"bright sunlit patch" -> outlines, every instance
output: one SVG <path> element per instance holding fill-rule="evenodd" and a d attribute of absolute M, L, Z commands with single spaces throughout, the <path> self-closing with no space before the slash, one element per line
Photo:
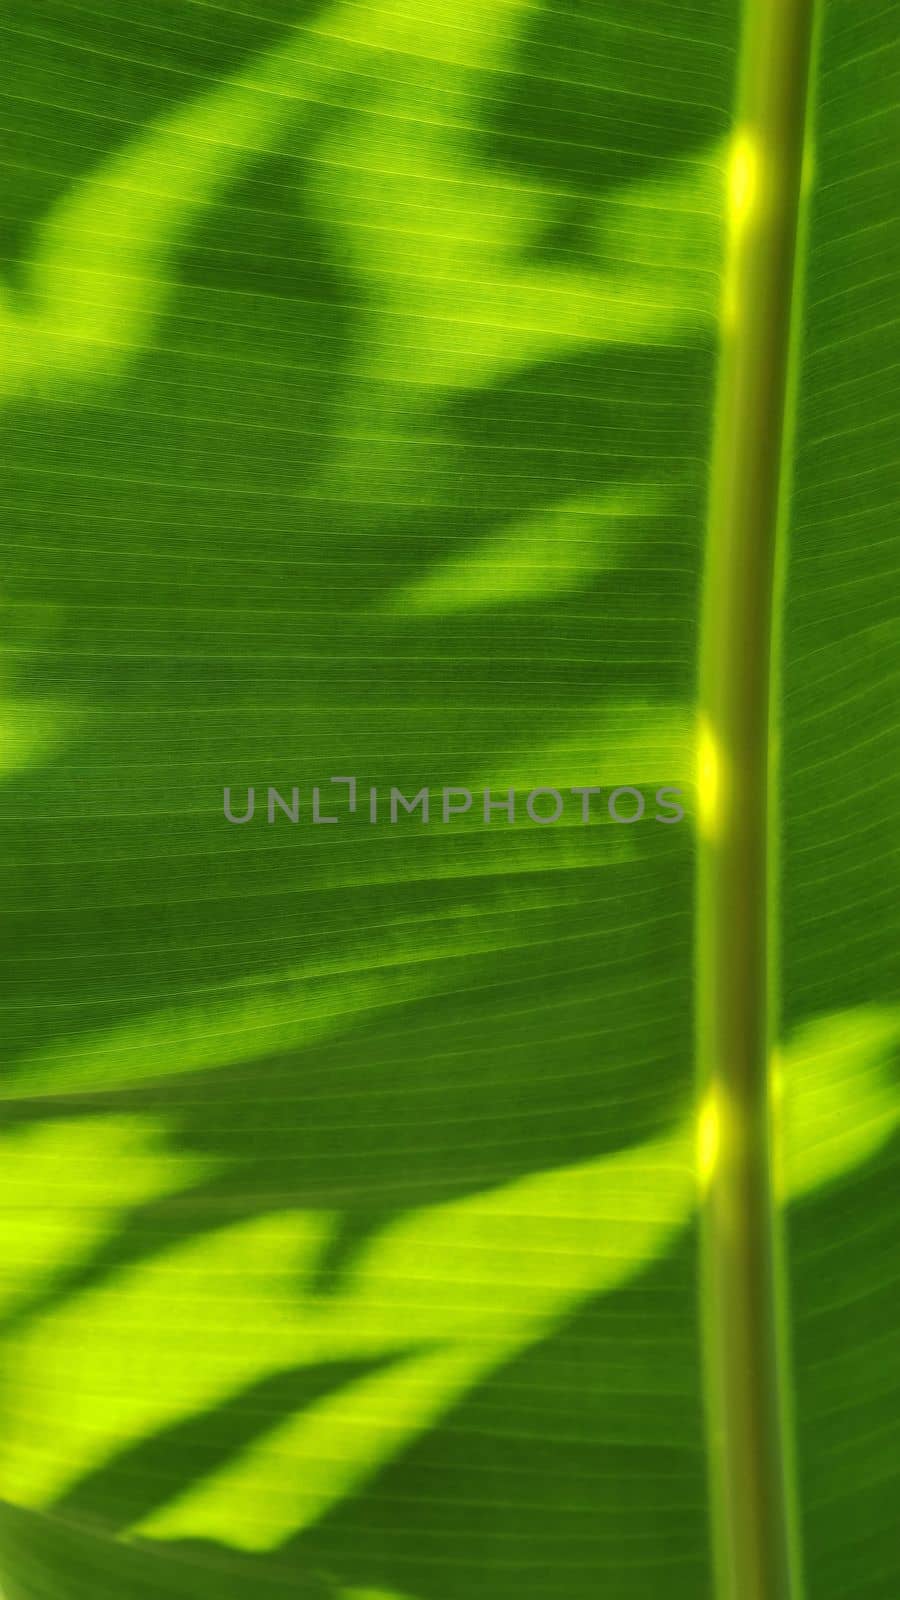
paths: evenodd
<path fill-rule="evenodd" d="M 342 1600 L 405 1600 L 405 1597 L 395 1592 L 381 1589 L 355 1589 L 347 1589 L 342 1592 Z"/>
<path fill-rule="evenodd" d="M 437 558 L 423 575 L 396 591 L 388 603 L 392 612 L 438 614 L 527 602 L 580 590 L 598 573 L 623 565 L 631 541 L 665 510 L 666 494 L 653 486 L 625 485 L 608 490 L 567 497 L 554 505 L 542 507 L 539 513 L 503 524 L 484 539 L 442 560 Z"/>
<path fill-rule="evenodd" d="M 502 1186 L 396 1215 L 361 1248 L 339 1291 L 301 1299 L 292 1318 L 288 1294 L 271 1328 L 269 1306 L 258 1305 L 256 1327 L 264 1332 L 272 1370 L 291 1361 L 284 1347 L 294 1328 L 294 1359 L 311 1368 L 318 1362 L 375 1357 L 374 1369 L 330 1389 L 299 1410 L 273 1419 L 243 1450 L 178 1488 L 131 1526 L 131 1533 L 158 1540 L 207 1539 L 248 1551 L 272 1550 L 329 1515 L 456 1407 L 463 1397 L 555 1327 L 586 1299 L 612 1293 L 666 1253 L 689 1218 L 697 1195 L 686 1126 L 682 1123 L 651 1141 L 574 1166 L 531 1173 Z M 254 1297 L 254 1283 L 234 1268 L 205 1306 L 205 1316 L 223 1319 L 233 1296 Z M 159 1388 L 158 1365 L 148 1363 L 148 1385 Z M 218 1358 L 228 1353 L 229 1340 L 216 1332 Z M 191 1302 L 189 1287 L 176 1291 L 187 1309 Z M 246 1339 L 246 1326 L 237 1327 L 232 1312 L 231 1329 Z M 44 1419 L 43 1438 L 54 1437 Z M 146 1316 L 141 1328 L 156 1327 Z"/>
<path fill-rule="evenodd" d="M 710 1089 L 704 1097 L 699 1112 L 697 1126 L 697 1149 L 696 1154 L 698 1179 L 701 1190 L 706 1191 L 710 1186 L 718 1161 L 721 1143 L 721 1121 L 718 1100 L 714 1089 Z"/>
<path fill-rule="evenodd" d="M 782 1150 L 783 1191 L 792 1197 L 817 1190 L 876 1158 L 895 1136 L 900 1125 L 900 1096 L 896 1081 L 896 1063 L 900 1038 L 900 1007 L 866 1006 L 819 1016 L 794 1032 L 785 1052 L 784 1093 L 780 1119 L 772 1118 Z"/>
<path fill-rule="evenodd" d="M 44 1292 L 57 1273 L 88 1259 L 116 1229 L 133 1207 L 182 1190 L 218 1171 L 220 1162 L 174 1149 L 168 1124 L 162 1117 L 143 1115 L 88 1116 L 13 1125 L 0 1137 L 0 1167 L 3 1173 L 4 1204 L 0 1210 L 0 1309 L 4 1316 Z"/>
<path fill-rule="evenodd" d="M 697 739 L 697 825 L 702 838 L 713 838 L 718 831 L 721 817 L 722 801 L 722 761 L 720 747 L 706 718 L 701 716 L 699 720 Z"/>

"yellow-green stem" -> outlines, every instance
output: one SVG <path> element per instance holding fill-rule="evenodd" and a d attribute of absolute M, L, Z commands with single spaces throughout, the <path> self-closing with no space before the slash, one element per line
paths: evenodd
<path fill-rule="evenodd" d="M 703 606 L 700 670 L 699 803 L 698 1049 L 703 1100 L 700 1161 L 705 1186 L 703 1283 L 708 1417 L 719 1600 L 794 1600 L 799 1590 L 789 1505 L 775 1223 L 770 1160 L 769 830 L 768 763 L 773 579 L 781 481 L 795 244 L 799 212 L 813 0 L 747 0 L 738 114 L 729 171 L 729 221 Z"/>

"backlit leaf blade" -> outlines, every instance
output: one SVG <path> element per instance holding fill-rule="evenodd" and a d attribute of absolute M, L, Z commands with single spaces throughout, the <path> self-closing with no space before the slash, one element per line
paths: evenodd
<path fill-rule="evenodd" d="M 710 1448 L 697 1268 L 699 1219 L 729 1132 L 721 1096 L 698 1097 L 694 1062 L 695 882 L 696 760 L 697 669 L 719 337 L 730 317 L 726 214 L 744 201 L 734 133 L 742 45 L 739 7 L 499 4 L 261 5 L 224 12 L 184 0 L 84 8 L 9 6 L 3 25 L 16 58 L 4 198 L 12 239 L 3 306 L 13 353 L 3 391 L 6 657 L 4 664 L 5 1083 L 0 1571 L 8 1600 L 310 1595 L 316 1600 L 764 1598 L 724 1591 L 711 1562 Z M 890 1499 L 896 1368 L 889 1342 L 896 1281 L 888 1262 L 898 1108 L 896 970 L 890 946 L 896 759 L 890 600 L 892 249 L 890 19 L 822 0 L 787 433 L 796 450 L 778 551 L 779 902 L 772 947 L 783 1018 L 773 1064 L 773 1197 L 785 1214 L 790 1485 L 811 1597 L 894 1595 Z M 605 797 L 620 784 L 640 787 L 648 814 L 632 827 L 610 820 Z M 525 797 L 543 786 L 567 792 L 564 820 L 546 827 L 528 815 Z M 385 811 L 390 786 L 432 792 L 431 822 Z M 266 820 L 267 785 L 301 789 L 302 821 Z M 683 791 L 684 824 L 656 826 L 653 796 L 665 784 Z M 223 819 L 222 786 L 259 805 L 244 828 Z M 439 821 L 443 786 L 472 790 L 472 813 Z M 312 785 L 341 821 L 314 825 Z M 357 811 L 332 775 L 359 777 Z M 600 786 L 583 822 L 575 785 Z"/>

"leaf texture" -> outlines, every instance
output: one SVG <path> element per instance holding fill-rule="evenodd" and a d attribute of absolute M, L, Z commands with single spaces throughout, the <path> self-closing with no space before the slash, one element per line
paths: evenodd
<path fill-rule="evenodd" d="M 697 1230 L 717 1129 L 697 1102 L 694 1053 L 697 642 L 742 17 L 734 4 L 524 4 L 524 0 L 210 5 L 197 0 L 10 1 L 0 23 L 10 54 L 5 125 L 3 597 L 4 1085 L 0 1275 L 0 1575 L 6 1600 L 234 1600 L 248 1592 L 325 1600 L 714 1599 Z M 889 1243 L 897 1194 L 896 735 L 892 509 L 896 497 L 892 15 L 823 0 L 790 411 L 792 469 L 779 554 L 779 899 L 775 1183 L 784 1210 L 792 1466 L 809 1600 L 892 1598 L 896 1282 Z M 623 786 L 647 797 L 638 822 L 615 822 L 606 799 Z M 563 791 L 563 817 L 547 825 L 525 808 L 534 789 Z M 430 793 L 431 815 L 390 813 L 390 790 Z M 681 790 L 685 821 L 657 825 L 659 789 Z M 472 792 L 472 808 L 441 820 L 444 788 Z M 301 815 L 266 810 L 270 785 Z"/>

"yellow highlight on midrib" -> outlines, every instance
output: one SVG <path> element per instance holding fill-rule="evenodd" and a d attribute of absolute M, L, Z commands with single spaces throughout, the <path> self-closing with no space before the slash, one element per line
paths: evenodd
<path fill-rule="evenodd" d="M 738 322 L 741 308 L 741 292 L 743 249 L 749 223 L 757 210 L 760 187 L 759 144 L 746 129 L 738 129 L 731 140 L 727 164 L 725 203 L 727 227 L 727 251 L 720 314 L 722 327 L 725 332 L 732 330 Z"/>
<path fill-rule="evenodd" d="M 770 1052 L 768 1073 L 769 1093 L 769 1127 L 770 1177 L 773 1200 L 776 1206 L 782 1205 L 786 1198 L 786 1186 L 784 1164 L 784 1123 L 785 1073 L 783 1056 L 779 1046 L 775 1045 Z"/>
<path fill-rule="evenodd" d="M 701 1101 L 697 1120 L 696 1151 L 697 1178 L 701 1191 L 706 1192 L 712 1182 L 718 1163 L 721 1146 L 721 1117 L 715 1088 L 710 1088 Z"/>
<path fill-rule="evenodd" d="M 757 143 L 747 131 L 738 129 L 734 136 L 728 163 L 727 206 L 728 224 L 733 236 L 743 230 L 755 207 L 758 192 L 759 164 Z"/>
<path fill-rule="evenodd" d="M 720 830 L 723 799 L 723 764 L 721 747 L 707 718 L 701 714 L 698 721 L 696 763 L 696 776 L 697 798 L 696 806 L 697 824 L 701 837 L 708 839 L 714 838 Z"/>

